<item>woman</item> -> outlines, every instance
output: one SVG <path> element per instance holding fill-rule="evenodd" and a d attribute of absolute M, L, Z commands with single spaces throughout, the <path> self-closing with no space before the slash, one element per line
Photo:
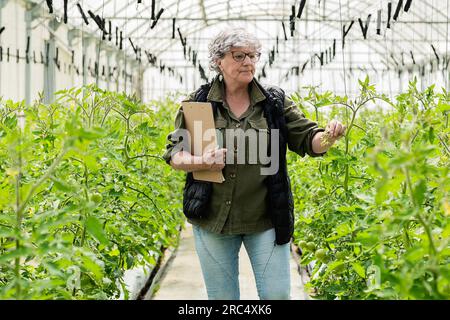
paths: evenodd
<path fill-rule="evenodd" d="M 238 260 L 240 248 L 243 242 L 251 262 L 260 299 L 290 299 L 290 270 L 289 266 L 290 250 L 289 244 L 294 227 L 293 203 L 286 163 L 286 147 L 303 157 L 307 154 L 312 157 L 322 156 L 345 132 L 346 127 L 334 119 L 327 126 L 327 138 L 322 140 L 325 130 L 306 118 L 285 95 L 283 91 L 276 87 L 262 86 L 254 77 L 262 46 L 255 37 L 241 27 L 220 32 L 209 45 L 210 68 L 218 73 L 212 83 L 204 85 L 189 96 L 187 101 L 212 102 L 215 125 L 219 133 L 224 133 L 222 147 L 210 151 L 199 157 L 193 156 L 189 151 L 189 147 L 179 148 L 183 141 L 177 133 L 185 127 L 182 108 L 178 112 L 175 122 L 175 131 L 168 136 L 169 142 L 164 158 L 174 169 L 188 172 L 183 201 L 184 212 L 193 227 L 195 242 L 209 299 L 239 299 Z M 201 170 L 222 171 L 225 181 L 221 183 L 207 183 L 194 180 L 191 172 Z M 270 151 L 271 166 L 277 170 L 263 172 L 269 165 L 260 158 L 253 162 L 255 153 L 261 154 L 260 150 L 255 151 L 255 145 Z M 240 144 L 236 142 L 246 141 L 256 136 L 256 140 Z"/>

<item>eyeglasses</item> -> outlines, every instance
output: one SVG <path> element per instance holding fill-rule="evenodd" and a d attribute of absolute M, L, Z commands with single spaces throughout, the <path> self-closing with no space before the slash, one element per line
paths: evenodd
<path fill-rule="evenodd" d="M 247 56 L 250 58 L 251 62 L 255 63 L 259 61 L 261 54 L 262 53 L 257 52 L 247 53 L 240 51 L 231 51 L 232 56 L 235 61 L 238 62 L 243 62 Z"/>

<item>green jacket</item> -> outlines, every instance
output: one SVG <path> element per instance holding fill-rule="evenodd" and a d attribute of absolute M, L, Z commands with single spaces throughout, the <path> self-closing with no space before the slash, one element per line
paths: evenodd
<path fill-rule="evenodd" d="M 226 164 L 223 173 L 225 180 L 222 184 L 213 183 L 213 188 L 208 219 L 187 219 L 190 223 L 203 227 L 211 232 L 227 234 L 236 234 L 260 232 L 274 227 L 267 212 L 268 205 L 267 188 L 264 183 L 265 176 L 260 174 L 262 164 L 258 158 L 255 164 L 248 151 L 248 144 L 245 144 L 246 150 L 238 150 L 245 152 L 245 164 Z M 222 131 L 226 129 L 239 130 L 254 130 L 259 132 L 258 138 L 269 142 L 268 128 L 260 102 L 266 99 L 254 81 L 249 85 L 250 107 L 238 118 L 232 113 L 227 103 L 223 101 L 224 91 L 223 82 L 219 82 L 216 78 L 211 87 L 207 100 L 221 102 L 223 107 L 219 108 L 215 120 L 216 129 Z M 307 154 L 312 157 L 323 156 L 312 151 L 312 141 L 306 138 L 324 129 L 318 127 L 316 123 L 305 118 L 303 114 L 290 100 L 285 98 L 285 116 L 288 133 L 288 148 L 303 157 Z M 171 153 L 176 144 L 171 133 L 168 137 L 169 143 L 163 157 L 169 164 Z M 177 112 L 175 120 L 175 130 L 185 128 L 182 107 Z M 194 101 L 195 91 L 189 95 L 186 101 Z M 222 146 L 226 146 L 227 135 L 222 134 L 223 138 Z M 228 152 L 239 152 L 235 149 Z M 309 135 L 312 129 L 313 134 Z M 235 146 L 239 145 L 235 141 Z"/>

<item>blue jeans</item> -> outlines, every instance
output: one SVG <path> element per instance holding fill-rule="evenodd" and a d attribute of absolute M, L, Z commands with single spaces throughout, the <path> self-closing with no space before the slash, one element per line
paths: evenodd
<path fill-rule="evenodd" d="M 263 300 L 290 300 L 290 249 L 289 244 L 275 245 L 275 232 L 273 228 L 259 233 L 236 235 L 226 235 L 213 233 L 193 224 L 193 230 L 196 249 L 200 262 L 209 300 L 240 300 L 239 278 L 239 264 L 238 260 L 240 248 L 243 242 L 251 263 L 257 287 L 259 298 Z"/>

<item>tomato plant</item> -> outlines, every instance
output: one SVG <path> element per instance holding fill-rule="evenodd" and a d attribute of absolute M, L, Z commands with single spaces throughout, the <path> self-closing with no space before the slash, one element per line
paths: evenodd
<path fill-rule="evenodd" d="M 322 125 L 335 116 L 347 124 L 348 128 L 345 138 L 330 149 L 326 155 L 316 161 L 301 159 L 294 155 L 289 154 L 289 167 L 296 203 L 296 218 L 295 240 L 303 250 L 301 264 L 313 266 L 311 279 L 307 286 L 315 298 L 322 299 L 450 299 L 450 226 L 449 219 L 450 161 L 448 114 L 450 110 L 450 94 L 444 90 L 438 94 L 433 85 L 422 92 L 417 89 L 415 81 L 410 82 L 408 91 L 397 96 L 395 101 L 377 93 L 367 78 L 360 82 L 360 95 L 353 99 L 336 96 L 329 92 L 319 93 L 317 88 L 308 88 L 307 94 L 303 99 L 298 92 L 292 98 L 307 116 L 317 120 Z M 314 239 L 316 255 L 307 245 L 312 234 Z M 328 259 L 323 258 L 325 251 Z"/>
<path fill-rule="evenodd" d="M 10 101 L 0 101 L 0 297 L 8 299 L 111 299 L 119 297 L 120 287 L 124 287 L 123 275 L 125 270 L 141 265 L 153 266 L 166 247 L 175 245 L 183 219 L 178 193 L 182 177 L 170 169 L 159 155 L 164 151 L 166 137 L 172 126 L 172 113 L 178 108 L 172 98 L 145 106 L 133 96 L 103 91 L 93 85 L 57 92 L 54 103 L 47 105 L 38 100 L 30 106 Z"/>

